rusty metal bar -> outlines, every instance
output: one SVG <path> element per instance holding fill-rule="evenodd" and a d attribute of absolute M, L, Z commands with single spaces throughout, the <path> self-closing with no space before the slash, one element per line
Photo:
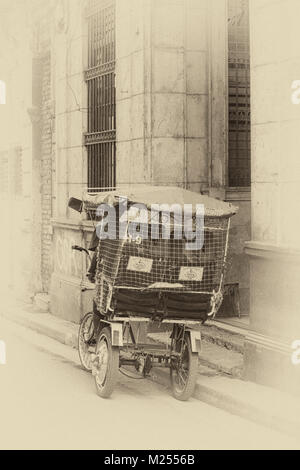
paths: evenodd
<path fill-rule="evenodd" d="M 88 88 L 88 130 L 84 137 L 88 152 L 88 188 L 115 187 L 115 163 L 116 134 L 115 123 L 116 96 L 115 89 L 115 2 L 111 0 L 90 0 L 86 13 L 88 24 L 88 68 L 85 72 L 85 78 Z"/>
<path fill-rule="evenodd" d="M 228 182 L 230 187 L 245 187 L 250 186 L 251 180 L 250 172 L 251 174 L 250 121 L 250 67 L 249 0 L 228 0 L 228 50 L 229 60 L 228 64 L 229 90 L 229 134 L 228 157 Z"/>

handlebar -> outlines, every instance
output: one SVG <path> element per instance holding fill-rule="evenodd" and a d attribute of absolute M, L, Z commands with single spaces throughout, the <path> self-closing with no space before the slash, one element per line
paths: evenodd
<path fill-rule="evenodd" d="M 72 248 L 72 250 L 75 250 L 81 252 L 85 252 L 89 257 L 89 253 L 88 250 L 82 247 L 75 245 L 73 245 Z"/>
<path fill-rule="evenodd" d="M 72 251 L 73 250 L 81 252 L 84 252 L 88 257 L 90 262 L 91 262 L 91 258 L 90 254 L 88 250 L 82 247 L 77 245 L 73 245 L 72 247 Z"/>

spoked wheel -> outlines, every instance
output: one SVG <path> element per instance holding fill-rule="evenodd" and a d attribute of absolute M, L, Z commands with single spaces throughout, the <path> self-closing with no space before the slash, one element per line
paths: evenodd
<path fill-rule="evenodd" d="M 196 384 L 198 368 L 198 353 L 193 353 L 192 350 L 190 336 L 188 332 L 182 332 L 181 337 L 175 340 L 174 345 L 175 352 L 179 355 L 172 358 L 170 371 L 173 396 L 180 401 L 186 401 L 193 395 Z"/>
<path fill-rule="evenodd" d="M 96 389 L 99 396 L 103 398 L 109 398 L 113 391 L 118 380 L 119 364 L 119 347 L 112 346 L 111 335 L 110 328 L 104 328 L 100 334 L 96 349 L 96 356 L 93 362 L 93 374 L 95 378 Z"/>
<path fill-rule="evenodd" d="M 79 355 L 82 366 L 86 371 L 91 372 L 92 370 L 92 354 L 95 350 L 96 342 L 94 332 L 93 313 L 89 313 L 84 316 L 80 325 L 78 337 L 78 347 Z"/>

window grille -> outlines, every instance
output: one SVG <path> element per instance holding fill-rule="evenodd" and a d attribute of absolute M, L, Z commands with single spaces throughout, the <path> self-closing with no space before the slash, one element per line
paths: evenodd
<path fill-rule="evenodd" d="M 249 18 L 249 0 L 229 0 L 228 5 L 228 41 L 229 61 L 228 65 L 229 93 L 229 114 L 228 177 L 228 183 L 229 187 L 248 187 L 251 183 L 251 156 L 250 91 L 250 63 Z"/>
<path fill-rule="evenodd" d="M 90 0 L 87 11 L 88 31 L 88 68 L 85 73 L 88 91 L 88 131 L 85 136 L 85 143 L 88 153 L 88 186 L 90 192 L 114 188 L 116 180 L 116 104 L 115 81 L 115 2 L 111 0 Z"/>

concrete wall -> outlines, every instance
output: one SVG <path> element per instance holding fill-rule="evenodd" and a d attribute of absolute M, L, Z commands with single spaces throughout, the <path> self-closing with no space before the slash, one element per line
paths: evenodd
<path fill-rule="evenodd" d="M 55 136 L 54 133 L 55 124 L 51 84 L 51 52 L 46 50 L 42 62 L 42 83 L 41 92 L 42 96 L 41 109 L 41 207 L 42 211 L 41 218 L 42 224 L 41 228 L 42 232 L 42 251 L 41 258 L 42 278 L 43 282 L 42 289 L 44 292 L 48 292 L 52 270 L 52 227 L 51 223 L 52 215 L 52 181 L 55 168 L 53 145 Z"/>
<path fill-rule="evenodd" d="M 241 207 L 240 214 L 233 221 L 231 259 L 227 282 L 240 282 L 243 313 L 248 311 L 249 285 L 249 270 L 248 261 L 243 254 L 243 242 L 249 238 L 250 203 L 249 194 L 226 192 L 227 118 L 227 61 L 226 57 L 227 39 L 227 13 L 225 0 L 129 0 L 116 0 L 116 80 L 117 102 L 117 184 L 142 183 L 177 185 L 232 201 Z M 52 31 L 51 55 L 52 99 L 55 104 L 54 137 L 52 143 L 56 158 L 52 165 L 52 195 L 53 239 L 46 226 L 43 236 L 53 240 L 53 259 L 43 258 L 53 270 L 51 278 L 51 310 L 55 314 L 78 322 L 83 312 L 81 290 L 85 275 L 86 265 L 80 254 L 71 252 L 71 244 L 87 244 L 92 228 L 76 213 L 66 208 L 70 196 L 81 198 L 83 189 L 87 186 L 87 156 L 82 134 L 86 131 L 87 88 L 84 79 L 83 72 L 87 65 L 87 26 L 84 14 L 84 2 L 65 0 L 63 8 L 56 13 Z M 44 225 L 48 219 L 48 208 L 44 208 Z M 45 187 L 50 184 L 49 175 Z M 62 245 L 66 252 L 62 256 Z"/>
<path fill-rule="evenodd" d="M 12 4 L 8 2 L 1 2 L 0 13 L 2 24 L 0 35 L 0 47 L 1 77 L 6 83 L 6 104 L 0 106 L 0 117 L 1 133 L 0 150 L 8 153 L 8 193 L 3 201 L 6 218 L 2 219 L 1 242 L 1 287 L 8 284 L 15 289 L 17 294 L 21 296 L 28 296 L 32 288 L 31 252 L 32 234 L 31 228 L 33 220 L 32 213 L 32 194 L 31 187 L 32 179 L 31 152 L 32 148 L 31 123 L 27 110 L 31 105 L 32 90 L 30 35 L 28 16 L 22 2 L 16 2 Z M 18 191 L 16 191 L 16 183 L 18 179 Z"/>
<path fill-rule="evenodd" d="M 229 246 L 228 260 L 225 283 L 239 283 L 240 303 L 240 310 L 242 315 L 249 315 L 250 309 L 250 291 L 249 287 L 250 281 L 250 266 L 249 259 L 245 254 L 245 243 L 249 241 L 251 237 L 251 198 L 250 191 L 235 191 L 237 192 L 226 191 L 226 200 L 239 208 L 239 212 L 232 218 L 230 231 Z"/>
<path fill-rule="evenodd" d="M 31 230 L 32 244 L 31 248 L 33 277 L 31 290 L 33 294 L 48 293 L 52 268 L 52 226 L 51 222 L 53 202 L 53 175 L 55 171 L 55 157 L 54 150 L 55 126 L 54 99 L 52 85 L 52 36 L 55 6 L 54 1 L 46 2 L 39 0 L 34 0 L 27 12 L 29 20 L 30 36 L 28 40 L 30 45 L 30 57 L 28 57 L 28 65 L 31 69 L 32 93 L 31 102 L 27 110 L 31 123 L 32 148 L 31 153 L 31 169 L 32 176 L 31 187 L 32 209 L 32 223 Z"/>
<path fill-rule="evenodd" d="M 244 243 L 250 239 L 250 191 L 233 191 L 227 189 L 227 155 L 228 123 L 227 98 L 228 94 L 227 79 L 228 70 L 227 53 L 227 2 L 222 0 L 205 1 L 177 0 L 145 0 L 126 2 L 119 0 L 117 4 L 117 66 L 116 70 L 117 92 L 117 184 L 144 183 L 178 185 L 232 202 L 240 207 L 240 212 L 233 220 L 230 241 L 229 267 L 226 282 L 240 283 L 241 309 L 244 314 L 249 313 L 249 262 L 244 253 Z"/>
<path fill-rule="evenodd" d="M 83 52 L 86 46 L 84 7 L 84 2 L 77 0 L 64 2 L 65 8 L 59 11 L 52 37 L 53 77 L 53 92 L 55 99 L 55 122 L 56 138 L 55 142 L 56 160 L 56 175 L 54 186 L 56 198 L 52 214 L 56 218 L 77 218 L 76 213 L 70 214 L 67 208 L 67 203 L 70 196 L 82 197 L 82 188 L 87 185 L 86 162 L 86 152 L 83 146 L 83 134 L 86 130 L 87 108 L 86 86 L 84 82 L 84 73 L 86 56 Z M 62 31 L 58 25 L 60 22 L 65 25 Z"/>
<path fill-rule="evenodd" d="M 292 103 L 292 82 L 300 78 L 300 32 L 298 22 L 300 11 L 299 1 L 288 0 L 275 2 L 256 0 L 250 2 L 251 9 L 252 109 L 252 149 L 253 153 L 252 188 L 252 240 L 247 246 L 251 267 L 251 327 L 254 333 L 248 337 L 246 353 L 246 378 L 273 385 L 300 393 L 300 368 L 291 364 L 291 342 L 300 337 L 299 292 L 300 271 L 299 242 L 299 221 L 297 216 L 300 200 L 300 171 L 298 154 L 299 144 L 300 106 Z M 264 47 L 260 47 L 264 37 Z"/>
<path fill-rule="evenodd" d="M 117 86 L 117 179 L 119 184 L 133 183 L 175 184 L 197 190 L 207 186 L 208 178 L 208 76 L 207 72 L 208 52 L 208 39 L 207 35 L 208 13 L 206 1 L 142 0 L 144 1 L 117 2 L 117 68 L 116 72 Z"/>
<path fill-rule="evenodd" d="M 185 0 L 117 0 L 116 16 L 117 48 L 116 80 L 117 84 L 117 184 L 133 183 L 173 184 L 200 191 L 229 200 L 242 207 L 240 213 L 233 221 L 231 259 L 228 282 L 240 282 L 243 293 L 243 310 L 247 311 L 248 279 L 248 265 L 242 253 L 244 240 L 249 239 L 250 195 L 226 190 L 227 117 L 226 0 Z M 24 129 L 13 144 L 22 144 L 24 170 L 24 197 L 19 204 L 19 212 L 24 218 L 24 231 L 27 235 L 28 250 L 22 251 L 22 257 L 15 251 L 16 267 L 21 259 L 32 293 L 51 291 L 52 313 L 77 322 L 90 303 L 90 296 L 82 297 L 81 288 L 85 277 L 86 263 L 80 254 L 71 252 L 72 244 L 87 244 L 92 228 L 80 215 L 67 209 L 67 203 L 70 196 L 80 197 L 87 184 L 87 156 L 83 141 L 87 118 L 87 91 L 83 72 L 87 64 L 87 34 L 84 13 L 85 2 L 78 0 L 65 0 L 59 3 L 36 0 L 30 18 L 28 36 L 21 49 L 26 60 L 18 62 L 18 72 L 25 66 L 24 75 L 29 79 L 22 82 L 21 96 L 27 96 L 20 107 L 21 98 L 16 99 L 15 109 L 21 109 L 19 129 Z M 32 77 L 32 60 L 40 61 L 40 77 Z M 32 273 L 28 271 L 29 263 L 25 251 L 32 260 Z"/>
<path fill-rule="evenodd" d="M 83 254 L 71 250 L 72 245 L 87 246 L 92 227 L 83 221 L 84 216 L 68 209 L 68 201 L 70 197 L 82 198 L 83 191 L 87 186 L 87 157 L 86 150 L 83 144 L 83 134 L 87 129 L 87 89 L 84 80 L 84 71 L 86 67 L 87 56 L 86 52 L 87 44 L 86 21 L 84 14 L 85 3 L 80 0 L 69 0 L 62 3 L 64 7 L 57 12 L 56 23 L 53 33 L 52 44 L 53 76 L 53 92 L 55 99 L 55 140 L 56 168 L 53 186 L 55 199 L 53 206 L 53 242 L 52 246 L 53 260 L 53 268 L 50 291 L 51 299 L 51 310 L 54 314 L 75 322 L 79 322 L 82 315 L 91 308 L 91 295 L 81 293 L 87 267 L 87 263 Z"/>

